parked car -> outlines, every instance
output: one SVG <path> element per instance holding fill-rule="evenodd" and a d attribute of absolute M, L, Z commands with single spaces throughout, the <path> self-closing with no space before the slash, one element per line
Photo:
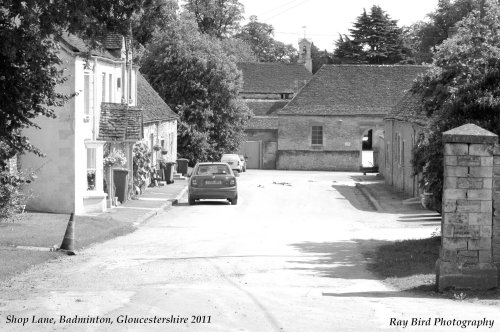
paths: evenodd
<path fill-rule="evenodd" d="M 228 163 L 218 162 L 209 163 L 205 162 L 196 164 L 190 176 L 188 183 L 188 201 L 189 205 L 194 205 L 196 200 L 205 199 L 227 199 L 232 205 L 236 205 L 238 200 L 237 184 L 236 177 Z"/>
<path fill-rule="evenodd" d="M 240 160 L 242 164 L 242 171 L 245 172 L 246 172 L 246 167 L 247 167 L 246 163 L 246 159 L 244 155 L 239 155 Z"/>
<path fill-rule="evenodd" d="M 233 171 L 242 172 L 242 163 L 239 156 L 236 154 L 223 154 L 221 158 L 221 162 L 228 163 Z"/>

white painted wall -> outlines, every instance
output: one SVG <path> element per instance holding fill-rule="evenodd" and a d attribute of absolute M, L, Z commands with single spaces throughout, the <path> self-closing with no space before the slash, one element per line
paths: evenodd
<path fill-rule="evenodd" d="M 93 58 L 88 61 L 89 68 L 85 68 L 86 59 L 70 54 L 63 49 L 60 53 L 68 80 L 56 90 L 66 94 L 76 93 L 78 94 L 62 107 L 56 109 L 56 119 L 41 117 L 35 118 L 35 123 L 40 126 L 41 130 L 31 128 L 25 131 L 31 142 L 47 155 L 45 159 L 32 154 L 21 156 L 21 168 L 34 170 L 38 177 L 31 185 L 29 189 L 33 193 L 33 197 L 28 204 L 28 208 L 35 211 L 82 214 L 87 212 L 97 212 L 106 208 L 102 185 L 103 181 L 103 142 L 95 141 L 99 131 L 100 105 L 102 101 L 108 102 L 121 103 L 122 96 L 127 80 L 123 80 L 123 62 L 100 58 Z M 96 188 L 92 191 L 87 190 L 87 147 L 96 148 Z M 84 85 L 84 71 L 91 72 L 92 99 L 89 116 L 85 115 L 84 104 L 85 100 Z M 136 82 L 136 67 L 132 72 L 132 83 Z M 89 200 L 93 201 L 90 211 L 85 203 Z M 135 106 L 136 100 L 134 95 L 131 106 Z M 131 91 L 136 94 L 136 86 Z"/>

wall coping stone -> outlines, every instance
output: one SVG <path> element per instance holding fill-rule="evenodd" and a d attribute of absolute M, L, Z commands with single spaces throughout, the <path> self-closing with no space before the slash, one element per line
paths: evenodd
<path fill-rule="evenodd" d="M 484 129 L 474 124 L 466 124 L 459 127 L 450 130 L 443 133 L 442 139 L 444 143 L 470 143 L 489 144 L 493 144 L 498 142 L 498 135 Z"/>

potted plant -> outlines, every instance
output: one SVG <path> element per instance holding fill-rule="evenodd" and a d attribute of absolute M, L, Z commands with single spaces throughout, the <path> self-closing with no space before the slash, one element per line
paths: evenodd
<path fill-rule="evenodd" d="M 157 144 L 153 146 L 153 150 L 157 152 L 162 150 L 162 147 L 159 145 Z"/>
<path fill-rule="evenodd" d="M 167 155 L 168 154 L 168 150 L 164 149 L 162 149 L 161 152 L 162 155 Z"/>

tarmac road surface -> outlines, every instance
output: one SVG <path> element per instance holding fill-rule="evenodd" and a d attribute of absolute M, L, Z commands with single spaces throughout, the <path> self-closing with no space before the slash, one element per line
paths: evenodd
<path fill-rule="evenodd" d="M 353 173 L 270 171 L 249 170 L 238 177 L 239 201 L 236 207 L 220 201 L 187 206 L 186 196 L 178 205 L 151 220 L 134 233 L 97 245 L 78 254 L 39 266 L 0 285 L 0 331 L 259 331 L 454 331 L 458 330 L 493 331 L 500 329 L 499 307 L 412 295 L 391 289 L 367 271 L 361 249 L 372 248 L 377 241 L 427 237 L 437 228 L 435 224 L 399 222 L 400 214 L 372 212 L 367 201 L 355 191 Z M 451 325 L 453 320 L 483 320 L 496 320 L 492 329 L 470 327 L 466 329 Z"/>

